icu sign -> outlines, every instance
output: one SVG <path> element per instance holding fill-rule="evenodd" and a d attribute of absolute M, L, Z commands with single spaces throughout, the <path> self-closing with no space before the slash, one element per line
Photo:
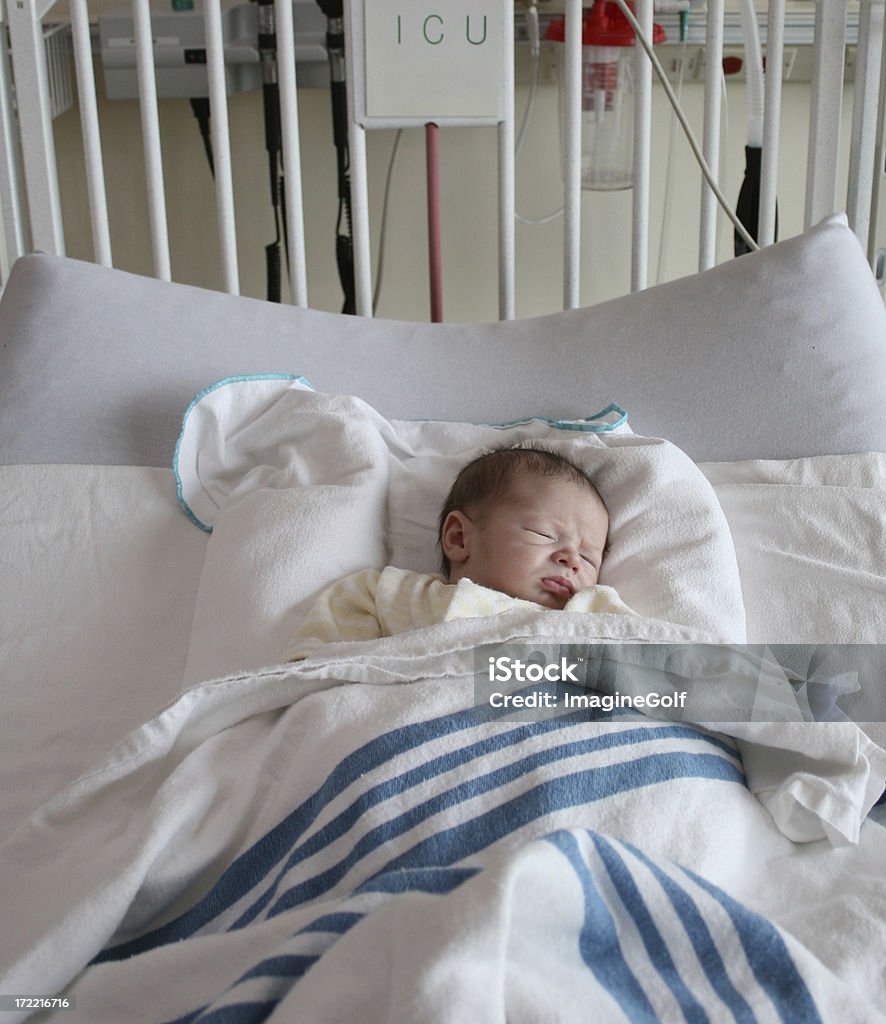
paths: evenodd
<path fill-rule="evenodd" d="M 502 91 L 504 76 L 506 9 L 504 0 L 363 0 L 366 104 L 366 118 L 420 121 L 454 119 L 492 122 L 502 119 Z"/>

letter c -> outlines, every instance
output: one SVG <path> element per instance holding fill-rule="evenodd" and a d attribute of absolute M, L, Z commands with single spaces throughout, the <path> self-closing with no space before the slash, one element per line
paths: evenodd
<path fill-rule="evenodd" d="M 424 38 L 430 45 L 438 45 L 443 41 L 444 35 L 442 30 L 443 20 L 440 15 L 430 15 L 424 20 L 422 32 Z M 439 22 L 441 27 L 439 35 L 437 38 L 431 38 L 428 34 L 428 24 L 433 20 Z"/>

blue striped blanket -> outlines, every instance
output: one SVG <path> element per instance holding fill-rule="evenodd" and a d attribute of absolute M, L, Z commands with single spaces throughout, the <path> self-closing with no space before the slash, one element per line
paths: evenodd
<path fill-rule="evenodd" d="M 626 710 L 580 709 L 516 722 L 506 709 L 476 702 L 471 643 L 495 628 L 512 640 L 515 623 L 453 623 L 369 644 L 339 646 L 332 657 L 213 681 L 194 688 L 125 740 L 106 763 L 70 787 L 0 847 L 0 901 L 6 922 L 0 938 L 0 992 L 65 996 L 74 1006 L 56 1013 L 57 1021 L 121 1022 L 398 1021 L 880 1021 L 886 948 L 883 921 L 882 869 L 886 832 L 870 821 L 854 846 L 790 842 L 747 786 L 743 761 L 754 744 L 691 725 Z"/>

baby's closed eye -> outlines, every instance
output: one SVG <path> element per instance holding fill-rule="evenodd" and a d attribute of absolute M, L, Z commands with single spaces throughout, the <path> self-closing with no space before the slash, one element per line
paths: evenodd
<path fill-rule="evenodd" d="M 552 534 L 539 529 L 530 528 L 526 528 L 527 532 L 535 535 L 549 541 L 555 541 L 556 537 Z"/>

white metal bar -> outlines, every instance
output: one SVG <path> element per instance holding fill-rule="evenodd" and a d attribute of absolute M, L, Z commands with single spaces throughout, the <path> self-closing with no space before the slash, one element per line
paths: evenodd
<path fill-rule="evenodd" d="M 805 227 L 808 228 L 835 210 L 844 68 L 847 0 L 821 0 L 816 7 L 809 141 L 808 149 L 805 216 Z"/>
<path fill-rule="evenodd" d="M 12 76 L 8 47 L 0 45 L 0 215 L 3 227 L 2 260 L 2 281 L 5 279 L 12 262 L 25 253 L 24 211 L 19 163 L 19 137 L 13 105 Z M 3 27 L 6 21 L 5 5 L 0 5 L 0 31 L 4 31 Z"/>
<path fill-rule="evenodd" d="M 876 156 L 879 119 L 879 98 L 884 28 L 884 0 L 861 0 L 859 13 L 857 57 L 856 61 L 847 199 L 847 214 L 850 226 L 855 232 L 864 248 L 868 246 L 875 175 L 879 170 L 879 162 Z"/>
<path fill-rule="evenodd" d="M 204 17 L 210 109 L 212 124 L 212 146 L 218 223 L 224 290 L 230 294 L 239 294 L 239 283 L 230 140 L 224 61 L 224 46 L 220 0 L 204 0 Z"/>
<path fill-rule="evenodd" d="M 41 20 L 46 8 L 33 0 L 16 0 L 8 6 L 8 13 L 19 122 L 22 127 L 21 140 L 23 165 L 33 248 L 60 255 L 65 255 L 64 239 L 51 115 L 46 60 Z"/>
<path fill-rule="evenodd" d="M 637 44 L 635 56 L 635 112 L 633 166 L 633 193 L 631 291 L 640 291 L 648 286 L 651 138 L 652 112 L 652 66 L 644 50 Z M 653 9 L 652 0 L 638 0 L 636 10 L 637 20 L 646 38 L 653 40 Z"/>
<path fill-rule="evenodd" d="M 87 5 L 86 0 L 71 0 L 70 8 L 74 56 L 87 181 L 87 189 L 95 262 L 107 267 L 112 267 L 112 257 L 106 192 L 96 94 L 96 89 Z"/>
<path fill-rule="evenodd" d="M 275 10 L 278 52 L 278 69 L 281 115 L 285 197 L 291 303 L 304 308 L 308 305 L 305 244 L 304 209 L 300 149 L 294 32 L 291 0 L 275 0 Z"/>
<path fill-rule="evenodd" d="M 502 84 L 503 118 L 498 127 L 499 215 L 499 319 L 512 320 L 516 314 L 515 291 L 516 243 L 515 154 L 514 81 L 514 34 L 512 5 L 506 5 L 504 80 Z"/>
<path fill-rule="evenodd" d="M 577 308 L 580 303 L 580 233 L 581 211 L 581 131 L 582 109 L 582 17 L 581 0 L 566 0 L 565 8 L 564 69 L 564 168 L 564 309 Z"/>
<path fill-rule="evenodd" d="M 149 5 L 148 0 L 133 0 L 133 13 L 138 84 L 147 185 L 154 274 L 158 279 L 171 281 L 171 271 L 166 208 L 162 164 L 155 70 L 153 60 L 153 44 Z"/>
<path fill-rule="evenodd" d="M 719 180 L 720 114 L 722 91 L 721 85 L 725 0 L 708 0 L 707 8 L 705 62 L 704 107 L 704 121 L 702 145 L 703 154 L 715 180 Z M 717 198 L 707 182 L 703 180 L 701 192 L 699 248 L 699 270 L 710 269 L 716 262 L 717 228 Z"/>
<path fill-rule="evenodd" d="M 784 51 L 785 0 L 770 0 L 767 29 L 763 132 L 761 160 L 761 177 L 758 226 L 758 242 L 762 248 L 775 242 L 777 212 L 777 188 Z"/>
<path fill-rule="evenodd" d="M 351 182 L 351 196 L 355 286 L 355 306 L 357 315 L 369 317 L 373 316 L 372 299 L 371 247 L 370 243 L 368 183 L 365 130 L 351 118 L 349 128 L 349 147 Z"/>
<path fill-rule="evenodd" d="M 884 185 L 886 178 L 886 119 L 880 114 L 873 157 L 874 163 L 874 174 L 876 184 L 872 192 L 869 224 L 874 225 L 874 230 L 869 230 L 867 249 L 868 260 L 875 272 L 878 259 L 878 237 L 877 226 L 880 222 L 881 192 L 885 192 Z M 881 56 L 880 86 L 878 108 L 882 112 L 886 107 L 886 33 L 884 33 L 883 46 Z"/>
<path fill-rule="evenodd" d="M 516 260 L 515 217 L 514 123 L 512 116 L 501 123 L 498 130 L 499 202 L 499 319 L 504 320 L 514 319 L 516 314 L 515 301 L 515 266 Z"/>

